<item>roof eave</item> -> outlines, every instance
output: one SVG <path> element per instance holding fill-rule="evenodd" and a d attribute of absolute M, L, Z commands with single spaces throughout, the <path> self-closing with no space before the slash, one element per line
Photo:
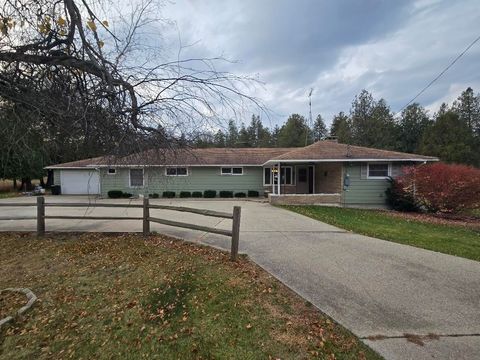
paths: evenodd
<path fill-rule="evenodd" d="M 434 162 L 440 160 L 437 158 L 426 158 L 428 159 L 422 158 L 390 158 L 392 159 L 384 158 L 350 158 L 352 159 L 345 158 L 340 159 L 275 159 L 269 160 L 262 165 L 266 165 L 280 162 L 281 163 L 303 163 L 307 162 L 311 163 L 334 162 L 366 162 L 381 161 L 386 162 L 384 161 L 399 162 L 405 161 L 412 162 L 427 162 L 431 161 Z"/>

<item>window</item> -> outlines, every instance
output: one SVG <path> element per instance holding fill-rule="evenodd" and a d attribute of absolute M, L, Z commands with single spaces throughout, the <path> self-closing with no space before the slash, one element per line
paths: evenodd
<path fill-rule="evenodd" d="M 284 166 L 286 167 L 281 167 L 280 173 L 281 179 L 281 185 L 294 185 L 294 174 L 293 167 L 289 166 Z M 277 182 L 278 176 L 278 172 L 276 167 L 272 168 L 264 168 L 264 185 L 272 185 L 272 180 L 275 185 L 279 183 Z"/>
<path fill-rule="evenodd" d="M 143 169 L 130 169 L 130 187 L 143 187 L 144 185 L 144 174 Z"/>
<path fill-rule="evenodd" d="M 390 165 L 387 163 L 369 163 L 368 166 L 368 178 L 383 178 L 381 179 L 387 178 L 390 174 Z"/>
<path fill-rule="evenodd" d="M 281 175 L 281 184 L 288 185 L 293 185 L 294 183 L 293 179 L 294 179 L 293 175 L 293 171 L 292 167 L 288 166 L 290 167 L 281 167 L 281 171 L 280 169 Z"/>
<path fill-rule="evenodd" d="M 221 175 L 243 175 L 243 168 L 241 167 L 222 167 L 221 170 Z"/>
<path fill-rule="evenodd" d="M 268 167 L 269 168 L 264 168 L 264 185 L 270 185 L 273 183 L 271 182 L 272 176 L 272 168 Z"/>
<path fill-rule="evenodd" d="M 166 176 L 188 176 L 188 171 L 186 167 L 167 167 L 165 172 Z"/>
<path fill-rule="evenodd" d="M 109 175 L 115 175 L 116 173 L 116 169 L 114 168 L 108 168 L 107 173 Z"/>

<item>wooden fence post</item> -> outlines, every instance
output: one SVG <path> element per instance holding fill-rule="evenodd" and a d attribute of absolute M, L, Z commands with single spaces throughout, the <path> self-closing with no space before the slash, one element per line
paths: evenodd
<path fill-rule="evenodd" d="M 238 257 L 239 243 L 240 227 L 241 211 L 241 207 L 239 206 L 234 206 L 233 211 L 232 235 L 231 252 L 231 259 L 232 261 L 236 261 Z"/>
<path fill-rule="evenodd" d="M 149 199 L 146 197 L 144 197 L 143 200 L 143 235 L 146 236 L 150 234 L 150 225 L 149 216 L 150 218 L 149 211 Z"/>
<path fill-rule="evenodd" d="M 39 196 L 41 197 L 37 197 L 37 236 L 43 236 L 45 232 L 45 201 L 44 197 Z"/>

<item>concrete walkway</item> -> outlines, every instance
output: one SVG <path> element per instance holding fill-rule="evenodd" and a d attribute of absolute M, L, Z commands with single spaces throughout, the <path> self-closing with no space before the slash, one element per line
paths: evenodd
<path fill-rule="evenodd" d="M 240 251 L 247 253 L 252 259 L 327 314 L 350 330 L 387 359 L 479 359 L 480 349 L 480 262 L 473 261 L 354 234 L 312 219 L 260 202 L 218 200 L 208 201 L 182 200 L 176 199 L 171 201 L 157 200 L 150 201 L 230 212 L 234 204 L 242 206 Z M 79 221 L 47 220 L 47 230 L 79 231 L 141 231 L 141 221 Z M 229 249 L 230 243 L 226 237 L 158 225 L 154 224 L 152 230 L 193 241 Z M 120 210 L 94 207 L 95 202 L 121 202 L 126 200 L 91 200 L 93 207 L 81 209 L 47 208 L 47 214 L 140 215 L 141 209 Z M 154 216 L 228 229 L 231 221 L 191 214 L 152 210 Z M 35 221 L 0 222 L 0 230 L 35 230 Z M 1 208 L 0 215 L 35 215 L 35 208 Z M 84 197 L 50 197 L 45 201 L 90 201 Z M 19 198 L 14 201 L 33 202 L 33 198 Z"/>

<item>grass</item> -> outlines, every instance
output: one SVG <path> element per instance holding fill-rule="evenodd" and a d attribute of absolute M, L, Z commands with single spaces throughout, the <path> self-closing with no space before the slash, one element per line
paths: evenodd
<path fill-rule="evenodd" d="M 310 358 L 339 359 L 380 359 L 377 355 L 346 330 L 332 321 L 245 258 L 236 263 L 229 262 L 227 254 L 210 248 L 201 247 L 160 236 L 142 237 L 138 235 L 66 234 L 49 235 L 41 240 L 30 234 L 5 234 L 0 234 L 2 249 L 0 253 L 0 287 L 29 287 L 41 299 L 25 316 L 0 332 L 0 359 L 49 358 L 105 359 L 118 358 L 138 359 L 145 358 L 172 359 L 257 359 L 261 358 L 302 359 Z"/>
<path fill-rule="evenodd" d="M 414 246 L 470 259 L 480 261 L 480 231 L 462 226 L 437 224 L 401 218 L 390 215 L 386 211 L 316 206 L 284 206 L 288 209 L 307 216 L 339 227 L 353 232 L 394 242 Z"/>
<path fill-rule="evenodd" d="M 0 192 L 0 199 L 5 198 L 17 197 L 21 195 L 17 192 L 8 191 L 6 192 Z"/>

